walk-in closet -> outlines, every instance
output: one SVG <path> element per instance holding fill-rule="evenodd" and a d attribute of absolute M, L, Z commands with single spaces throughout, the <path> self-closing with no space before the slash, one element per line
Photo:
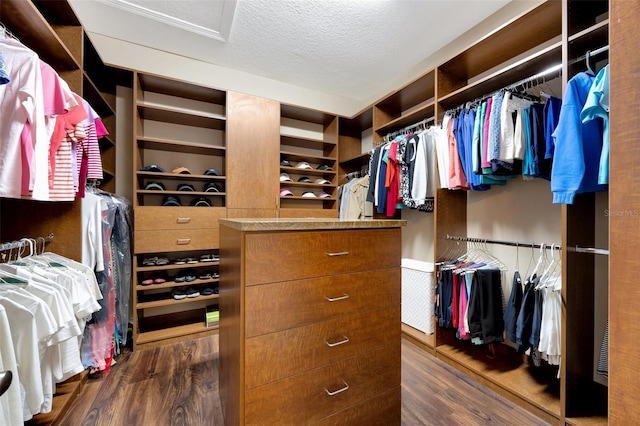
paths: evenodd
<path fill-rule="evenodd" d="M 290 425 L 425 425 L 476 424 L 627 425 L 640 423 L 637 346 L 639 301 L 636 279 L 640 200 L 637 104 L 639 7 L 628 0 L 549 0 L 456 2 L 466 27 L 433 43 L 428 54 L 401 64 L 388 60 L 409 43 L 394 47 L 378 33 L 381 11 L 419 11 L 429 25 L 452 2 L 374 2 L 303 0 L 272 5 L 279 18 L 258 10 L 263 1 L 167 2 L 56 0 L 0 0 L 0 426 L 85 424 Z M 306 27 L 289 47 L 287 72 L 269 74 L 258 42 L 241 52 L 243 27 L 274 47 L 281 47 L 276 23 L 294 14 Z M 345 45 L 356 46 L 362 31 L 372 35 L 360 49 L 376 60 L 387 81 L 374 88 L 369 74 L 348 75 L 332 61 L 358 62 L 338 49 L 329 55 L 318 43 L 329 33 Z M 378 23 L 365 30 L 356 25 L 335 29 L 315 25 L 320 11 L 353 13 L 358 2 L 369 7 L 352 16 Z M 300 70 L 310 64 L 325 74 L 304 86 Z M 308 43 L 325 57 L 327 67 L 300 47 Z M 218 32 L 207 29 L 209 12 L 219 13 Z M 200 22 L 188 22 L 187 6 L 200 11 Z M 415 31 L 399 22 L 384 22 L 400 31 Z M 335 79 L 335 87 L 322 89 L 326 77 Z M 239 69 L 223 65 L 232 57 Z M 239 66 L 247 51 L 254 57 Z M 202 39 L 210 44 L 196 53 Z"/>

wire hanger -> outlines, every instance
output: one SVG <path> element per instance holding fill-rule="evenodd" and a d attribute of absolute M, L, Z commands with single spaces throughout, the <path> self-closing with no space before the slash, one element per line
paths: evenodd
<path fill-rule="evenodd" d="M 586 72 L 591 75 L 593 75 L 595 74 L 591 67 L 590 63 L 591 55 L 591 50 L 588 50 L 585 55 L 585 59 L 587 71 Z"/>

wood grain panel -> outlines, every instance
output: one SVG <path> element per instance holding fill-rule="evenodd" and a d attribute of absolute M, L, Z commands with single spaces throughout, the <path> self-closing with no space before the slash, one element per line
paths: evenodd
<path fill-rule="evenodd" d="M 245 346 L 245 368 L 252 373 L 246 376 L 245 388 L 249 389 L 339 361 L 347 358 L 383 346 L 400 344 L 400 308 L 398 307 L 372 311 L 366 313 L 346 316 L 337 319 L 302 327 L 295 328 L 247 339 Z"/>
<path fill-rule="evenodd" d="M 270 425 L 281 424 L 298 425 L 311 423 L 372 397 L 390 388 L 397 387 L 400 383 L 400 371 L 397 367 L 400 363 L 400 345 L 396 344 L 378 349 L 325 367 L 309 371 L 303 374 L 250 390 L 246 392 L 246 425 Z M 348 389 L 331 397 L 325 390 L 333 392 L 348 386 Z"/>
<path fill-rule="evenodd" d="M 234 177 L 227 182 L 227 207 L 235 209 L 245 208 L 266 209 L 274 209 L 274 198 L 279 192 L 280 105 L 277 101 L 251 96 L 229 91 L 227 95 L 227 126 L 226 130 L 227 142 L 227 169 L 233 171 Z"/>
<path fill-rule="evenodd" d="M 226 209 L 213 207 L 209 208 L 197 207 L 179 207 L 147 206 L 141 206 L 135 209 L 134 227 L 136 231 L 166 229 L 186 229 L 219 228 L 218 219 L 222 218 L 226 218 Z"/>
<path fill-rule="evenodd" d="M 640 130 L 637 113 L 640 108 L 640 99 L 637 95 L 637 84 L 640 79 L 640 53 L 637 48 L 640 37 L 636 26 L 640 19 L 640 9 L 635 1 L 610 0 L 610 96 L 611 102 L 610 125 L 611 150 L 610 155 L 610 211 L 619 213 L 610 217 L 609 344 L 609 422 L 613 425 L 622 425 L 640 419 L 640 405 L 637 400 L 640 371 L 640 358 L 638 354 L 638 343 L 640 339 L 640 288 L 636 274 L 640 267 L 640 215 L 640 177 L 637 172 L 640 155 Z"/>
<path fill-rule="evenodd" d="M 199 250 L 211 250 L 218 247 L 219 237 L 219 230 L 211 228 L 209 229 L 196 229 L 174 230 L 170 229 L 158 230 L 140 230 L 135 232 L 134 253 L 148 253 L 178 251 Z"/>
<path fill-rule="evenodd" d="M 397 387 L 375 397 L 353 406 L 333 415 L 314 423 L 313 426 L 333 426 L 356 425 L 379 426 L 391 426 L 401 424 L 401 388 Z"/>
<path fill-rule="evenodd" d="M 400 229 L 372 229 L 365 232 L 358 230 L 320 231 L 311 231 L 292 233 L 258 233 L 247 235 L 245 284 L 250 285 L 306 278 L 324 275 L 394 267 L 400 267 Z M 275 269 L 272 265 L 279 265 Z"/>
<path fill-rule="evenodd" d="M 252 337 L 288 328 L 297 327 L 338 317 L 355 312 L 362 312 L 400 304 L 400 268 L 393 268 L 349 274 L 343 274 L 319 278 L 247 287 L 245 295 L 246 311 L 246 337 Z M 326 299 L 344 297 L 348 298 L 331 302 Z"/>

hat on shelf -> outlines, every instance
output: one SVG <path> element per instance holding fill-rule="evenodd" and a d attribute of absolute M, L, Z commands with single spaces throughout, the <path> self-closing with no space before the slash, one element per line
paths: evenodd
<path fill-rule="evenodd" d="M 195 189 L 193 185 L 184 183 L 182 183 L 177 186 L 177 191 L 190 191 L 195 192 Z"/>
<path fill-rule="evenodd" d="M 286 167 L 293 167 L 293 166 L 288 160 L 284 159 L 280 162 L 280 164 L 281 166 Z"/>
<path fill-rule="evenodd" d="M 140 169 L 141 171 L 154 172 L 164 173 L 165 171 L 165 169 L 157 165 L 153 164 L 149 165 L 147 165 L 143 167 Z"/>
<path fill-rule="evenodd" d="M 220 186 L 217 183 L 213 182 L 207 182 L 204 186 L 204 192 L 222 192 L 222 190 Z"/>
<path fill-rule="evenodd" d="M 334 170 L 330 167 L 324 164 L 317 166 L 318 171 L 319 170 L 324 170 L 331 171 Z"/>
<path fill-rule="evenodd" d="M 280 196 L 293 196 L 294 194 L 287 188 L 282 188 L 280 192 Z"/>
<path fill-rule="evenodd" d="M 157 190 L 161 191 L 166 189 L 165 185 L 163 183 L 159 182 L 150 182 L 146 184 L 144 189 L 147 190 Z"/>
<path fill-rule="evenodd" d="M 298 182 L 308 183 L 312 183 L 311 179 L 307 176 L 303 176 L 298 179 Z"/>
<path fill-rule="evenodd" d="M 288 174 L 286 173 L 281 173 L 280 176 L 280 182 L 292 182 L 292 180 Z"/>
<path fill-rule="evenodd" d="M 321 191 L 318 195 L 319 198 L 331 198 L 331 194 L 327 193 L 328 192 Z"/>
<path fill-rule="evenodd" d="M 296 168 L 303 169 L 312 169 L 308 162 L 302 161 L 297 163 Z"/>
<path fill-rule="evenodd" d="M 191 171 L 187 168 L 182 166 L 180 167 L 174 168 L 172 171 L 172 173 L 179 174 L 191 174 Z"/>
<path fill-rule="evenodd" d="M 190 204 L 193 206 L 202 206 L 211 207 L 212 205 L 211 200 L 205 197 L 200 197 L 193 199 Z"/>
<path fill-rule="evenodd" d="M 312 198 L 316 198 L 316 194 L 311 191 L 306 191 L 302 193 L 302 197 Z"/>
<path fill-rule="evenodd" d="M 323 178 L 319 178 L 314 181 L 318 184 L 331 184 L 331 181 L 328 180 Z"/>
<path fill-rule="evenodd" d="M 216 169 L 212 168 L 208 168 L 210 169 L 205 170 L 203 174 L 209 176 L 221 176 L 219 172 Z"/>
<path fill-rule="evenodd" d="M 174 196 L 167 196 L 163 198 L 162 206 L 182 206 L 181 201 L 178 197 Z"/>

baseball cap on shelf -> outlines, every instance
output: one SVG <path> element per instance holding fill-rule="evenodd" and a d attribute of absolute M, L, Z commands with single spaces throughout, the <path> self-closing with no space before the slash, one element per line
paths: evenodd
<path fill-rule="evenodd" d="M 212 205 L 211 200 L 205 197 L 200 197 L 193 199 L 190 204 L 193 206 L 202 206 L 211 207 Z"/>
<path fill-rule="evenodd" d="M 320 184 L 331 184 L 331 181 L 328 180 L 323 178 L 319 178 L 315 180 L 315 183 Z"/>
<path fill-rule="evenodd" d="M 323 191 L 321 191 L 318 195 L 319 198 L 331 198 L 331 194 L 327 193 Z"/>
<path fill-rule="evenodd" d="M 204 192 L 222 192 L 222 190 L 221 188 L 217 183 L 213 182 L 209 182 L 205 184 L 204 188 Z"/>
<path fill-rule="evenodd" d="M 316 194 L 311 191 L 306 191 L 302 193 L 302 197 L 312 198 L 316 198 Z"/>
<path fill-rule="evenodd" d="M 191 172 L 188 168 L 184 167 L 177 167 L 172 170 L 172 173 L 179 174 L 191 174 Z"/>
<path fill-rule="evenodd" d="M 296 168 L 303 169 L 312 169 L 308 162 L 302 161 L 297 163 Z"/>
<path fill-rule="evenodd" d="M 308 183 L 312 183 L 311 179 L 310 178 L 306 176 L 303 176 L 298 179 L 298 182 Z"/>
<path fill-rule="evenodd" d="M 331 171 L 334 170 L 330 167 L 324 164 L 317 166 L 317 170 L 324 170 Z"/>
<path fill-rule="evenodd" d="M 216 169 L 212 168 L 208 168 L 210 169 L 205 170 L 203 174 L 209 176 L 221 176 L 219 172 Z"/>
<path fill-rule="evenodd" d="M 280 196 L 293 196 L 294 194 L 287 188 L 282 188 L 280 192 Z"/>
<path fill-rule="evenodd" d="M 292 180 L 288 174 L 286 173 L 281 173 L 279 178 L 280 182 L 292 182 Z"/>
<path fill-rule="evenodd" d="M 146 184 L 144 189 L 147 190 L 159 190 L 161 191 L 166 189 L 165 185 L 163 183 L 159 182 L 150 182 Z"/>
<path fill-rule="evenodd" d="M 182 183 L 177 186 L 177 191 L 190 191 L 195 192 L 195 188 L 190 184 L 189 184 Z"/>
<path fill-rule="evenodd" d="M 182 206 L 181 202 L 179 198 L 175 196 L 167 196 L 163 198 L 162 206 Z"/>
<path fill-rule="evenodd" d="M 147 165 L 141 168 L 140 170 L 142 171 L 153 172 L 157 172 L 162 173 L 166 172 L 165 169 L 157 165 L 153 164 L 149 165 Z"/>
<path fill-rule="evenodd" d="M 293 167 L 291 163 L 288 160 L 284 159 L 280 162 L 281 167 L 282 166 L 287 167 Z"/>

